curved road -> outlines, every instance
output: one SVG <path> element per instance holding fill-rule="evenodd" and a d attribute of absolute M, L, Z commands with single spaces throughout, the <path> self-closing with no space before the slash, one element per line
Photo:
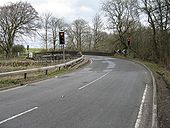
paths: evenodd
<path fill-rule="evenodd" d="M 141 120 L 143 127 L 149 128 L 151 120 L 150 121 L 151 107 L 150 103 L 151 95 L 148 90 L 152 88 L 150 75 L 145 68 L 133 62 L 105 57 L 88 56 L 91 60 L 91 64 L 80 70 L 67 74 L 43 81 L 20 87 L 4 91 L 0 91 L 0 128 L 134 128 L 138 118 L 141 103 L 145 88 L 148 86 L 146 97 L 143 107 L 145 118 Z"/>

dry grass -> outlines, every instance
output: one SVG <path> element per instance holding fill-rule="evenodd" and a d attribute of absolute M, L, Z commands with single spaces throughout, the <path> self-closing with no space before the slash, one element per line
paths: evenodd
<path fill-rule="evenodd" d="M 41 80 L 51 78 L 57 75 L 63 74 L 71 71 L 71 69 L 65 69 L 57 70 L 57 69 L 53 71 L 49 71 L 47 76 L 46 74 L 45 76 L 45 72 L 41 71 L 33 73 L 28 74 L 26 79 L 24 79 L 24 74 L 22 75 L 13 76 L 5 77 L 0 79 L 0 88 L 11 88 L 11 87 L 23 85 L 30 82 L 40 81 Z"/>
<path fill-rule="evenodd" d="M 170 71 L 168 69 L 161 66 L 152 62 L 143 62 L 142 60 L 142 64 L 143 63 L 147 66 L 153 71 L 157 73 L 162 76 L 166 83 L 169 87 L 170 89 Z"/>

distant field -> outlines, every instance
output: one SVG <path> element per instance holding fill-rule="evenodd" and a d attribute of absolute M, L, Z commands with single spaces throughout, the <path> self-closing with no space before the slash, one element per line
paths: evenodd
<path fill-rule="evenodd" d="M 28 53 L 23 53 L 18 57 L 16 57 L 9 59 L 6 58 L 5 55 L 1 54 L 0 57 L 0 62 L 5 62 L 14 61 L 19 60 L 17 61 L 26 60 L 27 54 Z"/>
<path fill-rule="evenodd" d="M 9 60 L 25 60 L 26 56 L 27 58 L 28 52 L 26 49 L 24 54 L 23 52 L 20 56 L 21 57 L 15 57 Z M 31 48 L 30 47 L 29 52 L 36 53 L 40 52 L 44 50 L 43 48 Z M 5 60 L 9 61 L 5 58 L 5 55 L 4 54 L 0 54 L 0 62 L 3 61 L 7 61 Z"/>
<path fill-rule="evenodd" d="M 35 53 L 40 52 L 44 50 L 43 48 L 30 48 L 29 51 Z"/>

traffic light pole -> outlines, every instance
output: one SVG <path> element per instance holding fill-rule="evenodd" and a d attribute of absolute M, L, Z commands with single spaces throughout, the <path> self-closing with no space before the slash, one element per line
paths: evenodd
<path fill-rule="evenodd" d="M 27 56 L 29 60 L 29 45 L 27 45 L 27 49 L 28 55 Z"/>
<path fill-rule="evenodd" d="M 65 64 L 65 49 L 64 44 L 62 45 L 63 49 L 63 60 Z"/>

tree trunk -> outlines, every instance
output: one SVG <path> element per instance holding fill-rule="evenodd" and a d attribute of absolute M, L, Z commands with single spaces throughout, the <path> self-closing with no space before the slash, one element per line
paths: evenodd
<path fill-rule="evenodd" d="M 154 27 L 153 28 L 153 38 L 154 48 L 154 52 L 156 56 L 155 55 L 155 60 L 157 63 L 160 59 L 160 53 L 159 53 L 157 41 L 156 36 L 156 31 Z"/>
<path fill-rule="evenodd" d="M 53 49 L 55 52 L 56 48 L 56 43 L 54 38 L 53 40 Z"/>

